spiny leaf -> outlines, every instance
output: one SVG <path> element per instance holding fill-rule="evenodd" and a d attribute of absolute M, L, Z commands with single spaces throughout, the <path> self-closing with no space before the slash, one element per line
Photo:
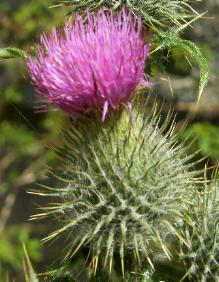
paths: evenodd
<path fill-rule="evenodd" d="M 25 253 L 24 266 L 25 278 L 26 282 L 39 282 L 39 281 L 35 272 L 33 268 L 29 257 L 26 249 L 25 245 L 23 245 L 24 255 Z"/>
<path fill-rule="evenodd" d="M 0 59 L 4 59 L 21 58 L 25 58 L 25 59 L 27 58 L 27 54 L 24 50 L 17 48 L 11 47 L 7 47 L 9 48 L 1 48 L 0 51 Z"/>
<path fill-rule="evenodd" d="M 200 72 L 199 92 L 198 97 L 198 103 L 199 101 L 201 96 L 204 88 L 207 84 L 209 75 L 208 63 L 207 60 L 202 53 L 199 47 L 194 43 L 188 40 L 181 39 L 179 34 L 180 30 L 175 28 L 176 29 L 171 29 L 166 32 L 160 32 L 158 36 L 155 38 L 154 43 L 155 48 L 152 50 L 151 54 L 159 50 L 164 50 L 169 49 L 167 50 L 175 49 L 179 48 L 180 49 L 188 56 L 195 61 L 199 68 Z"/>
<path fill-rule="evenodd" d="M 209 76 L 208 63 L 206 59 L 202 53 L 200 49 L 197 45 L 192 42 L 188 40 L 179 40 L 178 47 L 183 49 L 187 55 L 188 55 L 196 62 L 199 67 L 200 71 L 200 79 L 199 86 L 198 103 L 199 101 L 201 96 L 204 88 L 207 85 Z"/>

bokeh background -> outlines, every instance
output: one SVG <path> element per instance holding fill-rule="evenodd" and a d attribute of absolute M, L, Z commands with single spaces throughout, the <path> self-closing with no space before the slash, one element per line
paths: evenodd
<path fill-rule="evenodd" d="M 45 205 L 47 201 L 26 192 L 38 188 L 37 183 L 49 185 L 52 180 L 47 178 L 43 171 L 46 166 L 56 166 L 58 160 L 53 151 L 49 148 L 50 144 L 58 145 L 60 141 L 60 130 L 68 121 L 64 114 L 52 111 L 48 112 L 40 112 L 34 91 L 27 74 L 24 62 L 20 59 L 13 60 L 0 61 L 0 282 L 11 281 L 24 281 L 23 274 L 23 242 L 26 247 L 33 265 L 37 272 L 43 273 L 52 268 L 58 263 L 58 258 L 62 252 L 62 245 L 56 243 L 51 245 L 42 244 L 40 239 L 47 234 L 54 228 L 54 222 L 47 221 L 43 222 L 33 222 L 29 220 L 31 214 L 36 213 L 41 205 Z M 172 51 L 165 60 L 162 59 L 161 64 L 152 68 L 154 84 L 150 95 L 155 95 L 164 102 L 164 115 L 170 106 L 174 106 L 177 113 L 178 128 L 187 120 L 188 124 L 182 137 L 182 141 L 189 135 L 196 138 L 191 149 L 193 151 L 200 150 L 197 157 L 208 156 L 208 164 L 217 166 L 219 158 L 219 25 L 219 0 L 209 0 L 196 3 L 195 8 L 201 12 L 206 12 L 202 19 L 196 22 L 192 28 L 184 34 L 185 38 L 189 38 L 199 44 L 208 60 L 210 69 L 210 79 L 197 110 L 196 105 L 198 89 L 199 72 L 195 65 L 188 61 L 180 50 Z M 0 0 L 0 48 L 10 46 L 23 48 L 27 50 L 36 43 L 42 31 L 49 31 L 52 26 L 61 26 L 67 11 L 64 7 L 47 8 L 54 4 L 54 0 Z"/>

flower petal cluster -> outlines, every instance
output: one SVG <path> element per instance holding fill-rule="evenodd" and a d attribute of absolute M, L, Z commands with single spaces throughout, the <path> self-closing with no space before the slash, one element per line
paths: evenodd
<path fill-rule="evenodd" d="M 30 75 L 38 93 L 46 99 L 47 103 L 55 105 L 77 117 L 93 111 L 100 110 L 104 121 L 107 112 L 110 108 L 115 110 L 122 103 L 127 103 L 136 88 L 140 83 L 147 87 L 149 84 L 146 78 L 144 78 L 144 69 L 145 61 L 149 51 L 149 44 L 146 43 L 141 31 L 141 17 L 135 18 L 126 9 L 116 13 L 100 11 L 96 15 L 92 14 L 87 14 L 86 22 L 80 15 L 76 16 L 75 21 L 66 23 L 63 30 L 59 31 L 54 28 L 49 36 L 42 34 L 40 40 L 40 45 L 37 50 L 36 57 L 30 56 L 27 63 L 28 68 Z"/>

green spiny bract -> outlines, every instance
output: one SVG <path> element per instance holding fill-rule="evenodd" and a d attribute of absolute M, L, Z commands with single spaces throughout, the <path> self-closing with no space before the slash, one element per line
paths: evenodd
<path fill-rule="evenodd" d="M 185 217 L 185 212 L 192 211 L 196 193 L 194 183 L 199 172 L 193 170 L 194 164 L 190 162 L 192 157 L 186 155 L 186 147 L 177 144 L 177 135 L 173 133 L 174 127 L 174 122 L 170 122 L 171 114 L 167 115 L 165 121 L 160 124 L 160 115 L 154 106 L 149 115 L 145 113 L 145 103 L 135 102 L 131 109 L 126 107 L 122 113 L 116 112 L 112 113 L 103 125 L 99 118 L 81 121 L 73 121 L 71 129 L 65 133 L 65 146 L 58 151 L 62 164 L 62 168 L 49 172 L 60 181 L 59 188 L 52 188 L 44 187 L 46 191 L 38 192 L 39 195 L 46 195 L 54 197 L 55 203 L 45 208 L 43 212 L 32 218 L 37 218 L 54 215 L 60 223 L 61 227 L 48 236 L 45 240 L 50 240 L 63 233 L 70 238 L 66 257 L 71 257 L 82 247 L 88 248 L 95 273 L 99 263 L 106 266 L 111 271 L 113 264 L 113 258 L 120 256 L 122 271 L 124 273 L 124 262 L 127 257 L 134 257 L 139 263 L 142 259 L 153 268 L 153 262 L 157 254 L 170 258 L 175 251 L 171 249 L 171 242 L 181 240 L 186 244 L 180 230 L 184 224 L 191 224 L 189 215 Z"/>
<path fill-rule="evenodd" d="M 170 27 L 170 25 L 180 25 L 186 22 L 188 18 L 197 17 L 198 13 L 191 7 L 187 0 L 138 0 L 99 0 L 95 1 L 85 0 L 69 0 L 60 2 L 68 5 L 73 5 L 73 12 L 83 12 L 88 10 L 91 11 L 101 8 L 108 10 L 115 10 L 120 9 L 124 6 L 131 10 L 134 14 L 141 14 L 143 19 L 144 23 L 149 26 L 153 29 L 154 26 L 161 27 L 165 28 L 166 26 Z"/>
<path fill-rule="evenodd" d="M 188 241 L 190 246 L 182 248 L 181 253 L 182 258 L 187 268 L 187 275 L 191 281 L 210 282 L 219 282 L 219 209 L 218 211 L 219 203 L 219 193 L 216 179 L 212 181 L 209 185 L 206 184 L 203 190 L 200 194 L 199 205 L 197 206 L 197 210 L 195 214 L 193 226 L 189 226 L 186 231 L 187 243 Z"/>

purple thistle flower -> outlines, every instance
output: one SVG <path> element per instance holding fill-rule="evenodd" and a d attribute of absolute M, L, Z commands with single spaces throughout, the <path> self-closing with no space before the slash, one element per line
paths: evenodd
<path fill-rule="evenodd" d="M 127 103 L 132 96 L 134 91 L 139 84 L 147 87 L 149 84 L 146 78 L 144 78 L 144 64 L 149 52 L 149 46 L 145 41 L 141 32 L 141 17 L 134 18 L 129 11 L 124 10 L 116 13 L 100 11 L 95 15 L 88 14 L 87 23 L 79 14 L 76 18 L 74 23 L 70 22 L 66 23 L 62 32 L 58 31 L 54 28 L 49 36 L 42 34 L 40 38 L 41 45 L 37 48 L 37 56 L 29 58 L 27 64 L 30 75 L 38 93 L 42 95 L 46 98 L 47 103 L 55 105 L 77 117 L 91 111 L 98 110 L 102 110 L 102 119 L 104 120 L 107 112 L 110 108 L 115 109 L 122 103 Z"/>

